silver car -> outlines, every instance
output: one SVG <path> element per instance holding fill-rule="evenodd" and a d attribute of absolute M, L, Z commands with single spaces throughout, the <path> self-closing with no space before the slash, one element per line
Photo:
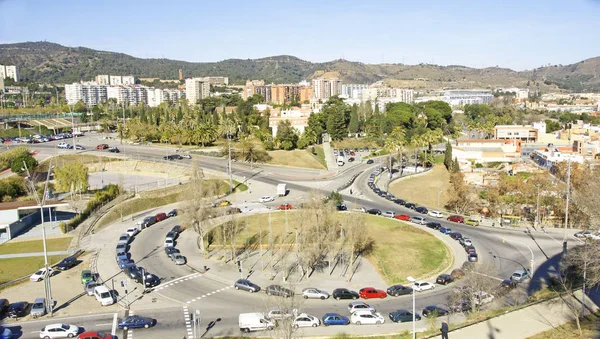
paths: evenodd
<path fill-rule="evenodd" d="M 98 282 L 92 281 L 88 281 L 90 282 L 87 282 L 84 288 L 88 296 L 93 296 L 94 294 L 94 290 L 97 286 L 101 286 L 102 284 Z"/>
<path fill-rule="evenodd" d="M 31 307 L 30 314 L 33 318 L 36 318 L 42 316 L 46 314 L 45 298 L 36 298 L 34 302 Z"/>
<path fill-rule="evenodd" d="M 186 263 L 186 258 L 183 256 L 179 254 L 175 254 L 171 257 L 174 263 L 178 265 L 185 265 Z"/>
<path fill-rule="evenodd" d="M 312 298 L 313 299 L 319 299 L 324 300 L 329 298 L 330 296 L 328 292 L 315 288 L 306 288 L 302 290 L 302 295 L 304 299 Z"/>

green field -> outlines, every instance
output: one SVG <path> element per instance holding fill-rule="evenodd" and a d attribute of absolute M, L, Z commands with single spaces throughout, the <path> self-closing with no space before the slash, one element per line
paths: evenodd
<path fill-rule="evenodd" d="M 0 284 L 26 276 L 35 273 L 35 271 L 44 266 L 44 257 L 24 257 L 22 258 L 0 259 Z M 49 256 L 48 259 L 51 265 L 58 263 L 64 256 Z"/>
<path fill-rule="evenodd" d="M 43 252 L 43 245 L 42 240 L 31 240 L 33 241 L 8 242 L 0 245 L 0 255 L 8 254 L 21 253 L 28 253 Z M 72 239 L 71 237 L 65 237 L 59 238 L 47 239 L 46 243 L 48 252 L 57 251 L 63 251 L 67 250 Z"/>

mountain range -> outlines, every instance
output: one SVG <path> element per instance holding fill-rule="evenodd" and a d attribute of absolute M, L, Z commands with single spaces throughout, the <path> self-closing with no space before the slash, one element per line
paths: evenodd
<path fill-rule="evenodd" d="M 83 47 L 70 47 L 48 42 L 25 42 L 21 43 L 0 44 L 0 64 L 9 65 L 16 65 L 20 67 L 21 78 L 42 83 L 57 83 L 61 84 L 93 79 L 97 74 L 130 75 L 142 78 L 176 79 L 181 68 L 185 77 L 207 76 L 212 75 L 228 76 L 231 84 L 242 84 L 249 79 L 263 79 L 268 83 L 296 83 L 302 80 L 309 80 L 317 76 L 338 77 L 345 83 L 371 83 L 382 80 L 393 86 L 421 89 L 520 87 L 545 90 L 562 90 L 575 92 L 592 91 L 600 91 L 600 57 L 591 58 L 569 65 L 550 65 L 526 71 L 515 71 L 506 68 L 492 67 L 480 69 L 454 65 L 442 66 L 427 64 L 412 65 L 396 64 L 368 64 L 340 59 L 321 63 L 315 63 L 287 55 L 275 56 L 257 59 L 229 59 L 217 62 L 189 62 L 166 59 L 151 59 L 137 58 L 126 54 L 95 50 Z"/>

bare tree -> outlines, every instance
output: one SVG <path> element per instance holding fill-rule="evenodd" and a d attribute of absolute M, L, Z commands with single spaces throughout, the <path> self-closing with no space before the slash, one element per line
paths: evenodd
<path fill-rule="evenodd" d="M 295 291 L 295 286 L 289 283 L 282 286 L 294 292 L 291 297 L 277 296 L 267 296 L 264 298 L 264 302 L 266 310 L 265 314 L 268 316 L 270 315 L 271 319 L 275 321 L 277 325 L 275 329 L 272 333 L 273 338 L 290 339 L 300 337 L 298 328 L 294 326 L 294 321 L 297 315 L 302 314 L 301 310 L 304 304 L 303 299 L 298 293 L 300 291 Z"/>
<path fill-rule="evenodd" d="M 490 265 L 480 263 L 476 264 L 473 263 L 465 272 L 465 276 L 461 279 L 461 283 L 453 291 L 453 296 L 449 297 L 448 301 L 450 306 L 457 306 L 463 302 L 471 302 L 471 309 L 476 312 L 481 308 L 482 304 L 478 301 L 482 292 L 492 295 L 499 283 L 494 279 L 489 277 L 494 274 L 494 270 Z"/>

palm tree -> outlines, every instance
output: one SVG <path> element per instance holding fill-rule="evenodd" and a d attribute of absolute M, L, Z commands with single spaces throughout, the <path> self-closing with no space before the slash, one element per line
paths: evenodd
<path fill-rule="evenodd" d="M 389 153 L 389 161 L 388 159 L 390 171 L 389 174 L 390 179 L 392 175 L 393 160 L 392 156 L 392 152 L 396 151 L 399 152 L 399 156 L 398 161 L 401 162 L 402 160 L 402 149 L 404 145 L 405 139 L 405 130 L 400 126 L 396 126 L 388 136 L 385 141 L 384 149 L 386 149 Z"/>

